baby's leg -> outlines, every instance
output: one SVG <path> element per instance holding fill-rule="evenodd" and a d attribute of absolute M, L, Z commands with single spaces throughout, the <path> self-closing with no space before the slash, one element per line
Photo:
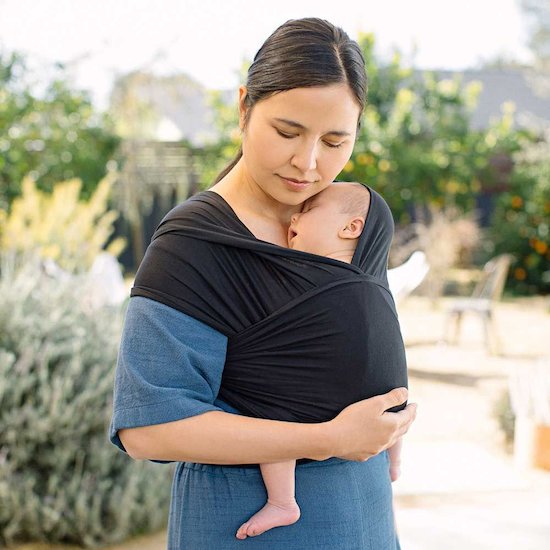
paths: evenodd
<path fill-rule="evenodd" d="M 295 460 L 275 463 L 261 464 L 260 468 L 268 495 L 267 503 L 245 523 L 237 531 L 236 537 L 243 540 L 248 536 L 256 536 L 274 527 L 289 525 L 294 523 L 300 518 L 300 510 L 295 499 Z"/>

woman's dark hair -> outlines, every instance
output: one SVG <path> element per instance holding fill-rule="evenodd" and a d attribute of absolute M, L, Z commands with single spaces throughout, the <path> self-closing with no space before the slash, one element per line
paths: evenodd
<path fill-rule="evenodd" d="M 325 20 L 317 18 L 305 18 L 286 21 L 270 35 L 256 54 L 253 62 L 248 71 L 246 84 L 247 90 L 245 101 L 247 108 L 245 127 L 253 107 L 256 103 L 277 93 L 296 88 L 320 86 L 341 83 L 346 83 L 354 94 L 361 109 L 358 121 L 358 129 L 367 96 L 367 78 L 364 59 L 359 45 L 342 30 Z M 242 156 L 242 146 L 233 160 L 217 177 L 214 183 L 220 181 L 237 163 Z"/>

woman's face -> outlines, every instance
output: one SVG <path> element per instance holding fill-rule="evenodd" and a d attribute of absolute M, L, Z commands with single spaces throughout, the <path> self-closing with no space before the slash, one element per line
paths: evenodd
<path fill-rule="evenodd" d="M 256 186 L 279 203 L 296 206 L 330 185 L 343 168 L 352 154 L 360 108 L 347 84 L 335 84 L 325 86 L 294 89 L 278 93 L 255 104 L 244 128 L 244 117 L 246 110 L 243 102 L 246 92 L 244 85 L 240 89 L 240 123 L 243 130 L 243 158 L 247 181 Z"/>

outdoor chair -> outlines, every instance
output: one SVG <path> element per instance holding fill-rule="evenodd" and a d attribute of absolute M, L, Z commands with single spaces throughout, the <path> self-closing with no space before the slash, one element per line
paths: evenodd
<path fill-rule="evenodd" d="M 415 251 L 406 262 L 394 268 L 388 270 L 387 274 L 389 286 L 396 303 L 401 301 L 420 285 L 429 270 L 429 265 L 427 262 L 425 253 L 421 251 Z"/>
<path fill-rule="evenodd" d="M 467 312 L 475 313 L 481 317 L 484 329 L 484 340 L 486 348 L 490 351 L 498 352 L 500 344 L 494 321 L 493 310 L 494 306 L 501 298 L 510 265 L 514 257 L 510 254 L 502 254 L 491 259 L 484 265 L 481 278 L 476 284 L 470 297 L 455 299 L 447 310 L 444 331 L 444 341 L 449 343 L 448 334 L 453 321 L 455 325 L 453 344 L 458 342 L 463 315 Z"/>

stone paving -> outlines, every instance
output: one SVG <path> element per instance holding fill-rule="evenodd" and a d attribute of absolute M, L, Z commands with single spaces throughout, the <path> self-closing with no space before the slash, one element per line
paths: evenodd
<path fill-rule="evenodd" d="M 441 343 L 447 298 L 435 309 L 424 299 L 411 297 L 398 308 L 406 344 L 410 376 L 410 400 L 419 403 L 417 420 L 406 437 L 403 450 L 403 474 L 394 484 L 396 515 L 403 550 L 458 550 L 497 549 L 550 550 L 550 471 L 519 467 L 504 443 L 503 436 L 493 415 L 494 402 L 508 386 L 509 373 L 514 369 L 527 368 L 542 357 L 549 358 L 550 316 L 549 302 L 543 299 L 506 301 L 496 309 L 496 322 L 503 344 L 498 356 L 489 355 L 484 349 L 481 322 L 475 316 L 464 318 L 463 335 L 457 346 Z"/>

